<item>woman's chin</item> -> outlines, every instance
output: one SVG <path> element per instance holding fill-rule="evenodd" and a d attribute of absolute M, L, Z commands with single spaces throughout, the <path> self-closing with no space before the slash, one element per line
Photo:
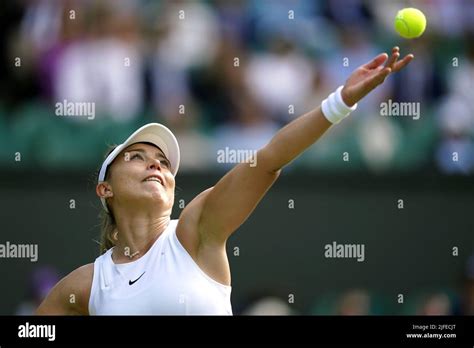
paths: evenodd
<path fill-rule="evenodd" d="M 169 199 L 169 198 L 165 191 L 161 190 L 159 190 L 155 192 L 149 192 L 148 195 L 149 193 L 147 200 L 149 200 L 151 204 L 155 205 L 165 205 L 168 203 Z"/>

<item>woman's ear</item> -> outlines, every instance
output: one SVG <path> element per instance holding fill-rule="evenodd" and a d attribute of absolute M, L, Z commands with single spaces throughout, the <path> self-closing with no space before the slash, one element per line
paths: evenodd
<path fill-rule="evenodd" d="M 96 185 L 96 193 L 98 197 L 103 198 L 108 198 L 113 197 L 113 193 L 112 188 L 110 184 L 106 182 L 102 182 Z"/>

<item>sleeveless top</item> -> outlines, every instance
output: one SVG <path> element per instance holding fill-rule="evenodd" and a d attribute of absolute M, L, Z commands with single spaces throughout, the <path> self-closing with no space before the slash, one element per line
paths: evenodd
<path fill-rule="evenodd" d="M 202 271 L 178 240 L 176 233 L 178 220 L 171 220 L 169 224 L 145 255 L 134 261 L 122 264 L 115 264 L 112 259 L 112 248 L 95 260 L 93 279 L 89 303 L 89 315 L 232 315 L 232 311 L 230 299 L 231 287 L 220 283 L 212 279 Z"/>

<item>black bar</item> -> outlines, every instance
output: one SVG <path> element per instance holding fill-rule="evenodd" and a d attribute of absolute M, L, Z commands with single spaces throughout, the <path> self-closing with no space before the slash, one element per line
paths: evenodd
<path fill-rule="evenodd" d="M 206 344 L 217 343 L 252 343 L 265 344 L 282 343 L 291 345 L 301 343 L 324 344 L 382 344 L 437 345 L 454 346 L 452 345 L 474 346 L 474 317 L 448 316 L 431 317 L 425 316 L 361 316 L 353 317 L 331 316 L 291 316 L 281 317 L 241 316 L 225 317 L 131 316 L 66 317 L 60 316 L 39 317 L 29 316 L 1 316 L 0 321 L 0 346 L 3 348 L 12 345 L 23 344 L 130 344 L 134 346 L 149 343 L 169 344 L 186 343 L 193 344 L 202 343 Z M 21 331 L 23 335 L 35 334 L 41 330 L 30 325 L 55 325 L 54 336 L 43 327 L 44 338 L 19 337 Z M 434 338 L 434 334 L 451 335 L 452 337 Z M 410 338 L 406 334 L 420 334 L 422 337 Z"/>

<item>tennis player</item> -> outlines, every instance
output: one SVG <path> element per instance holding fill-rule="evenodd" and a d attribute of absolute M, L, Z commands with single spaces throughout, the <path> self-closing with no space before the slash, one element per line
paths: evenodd
<path fill-rule="evenodd" d="M 401 70 L 414 58 L 411 53 L 399 61 L 399 48 L 394 46 L 390 58 L 385 52 L 354 71 L 344 84 L 322 102 L 321 106 L 299 117 L 281 129 L 268 144 L 257 152 L 258 165 L 253 167 L 245 163 L 238 164 L 212 187 L 197 195 L 185 208 L 177 220 L 170 219 L 175 195 L 175 178 L 179 166 L 180 156 L 178 143 L 171 131 L 162 125 L 154 123 L 143 126 L 108 154 L 100 169 L 96 191 L 102 203 L 106 220 L 103 227 L 102 245 L 104 253 L 91 263 L 74 270 L 55 286 L 37 310 L 37 314 L 118 315 L 231 315 L 231 274 L 226 253 L 226 241 L 250 215 L 262 198 L 279 176 L 282 169 L 322 136 L 332 125 L 338 123 L 356 109 L 358 102 L 386 79 L 389 74 Z"/>

